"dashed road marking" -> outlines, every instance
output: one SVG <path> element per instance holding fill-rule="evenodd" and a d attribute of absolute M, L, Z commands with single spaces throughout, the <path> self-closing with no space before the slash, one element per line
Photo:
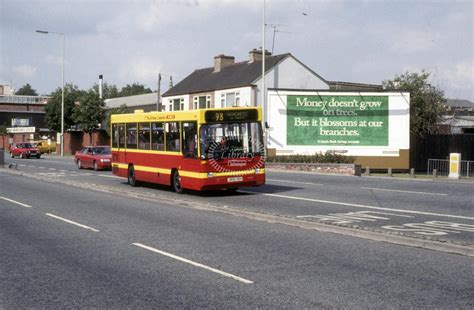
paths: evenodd
<path fill-rule="evenodd" d="M 223 276 L 228 277 L 246 284 L 250 284 L 254 283 L 254 282 L 237 276 L 205 265 L 195 262 L 185 258 L 180 257 L 176 255 L 169 253 L 138 243 L 133 243 L 133 245 L 143 248 L 152 252 L 160 254 L 192 265 L 198 267 L 202 268 L 215 273 L 219 274 Z"/>
<path fill-rule="evenodd" d="M 32 208 L 32 206 L 16 201 L 5 197 L 0 196 L 0 199 L 2 199 L 6 201 L 8 201 L 15 204 L 28 208 Z"/>
<path fill-rule="evenodd" d="M 96 229 L 79 223 L 63 218 L 56 215 L 50 214 L 51 213 L 46 213 L 47 216 L 57 219 L 82 228 L 90 230 L 95 232 L 99 232 L 100 231 Z"/>
<path fill-rule="evenodd" d="M 432 195 L 442 196 L 446 196 L 449 194 L 443 193 L 424 192 L 414 191 L 401 190 L 389 189 L 377 188 L 365 187 L 361 187 L 361 189 L 365 189 L 383 191 L 387 191 L 405 193 L 417 194 Z"/>
<path fill-rule="evenodd" d="M 294 181 L 285 180 L 275 179 L 269 179 L 267 178 L 266 180 L 275 182 L 290 183 L 300 184 L 311 185 L 320 186 L 323 184 L 319 183 L 304 182 Z"/>

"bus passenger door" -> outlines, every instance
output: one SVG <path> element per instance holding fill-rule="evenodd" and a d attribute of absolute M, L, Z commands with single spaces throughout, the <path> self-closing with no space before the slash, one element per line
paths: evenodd
<path fill-rule="evenodd" d="M 123 124 L 114 124 L 113 129 L 113 134 L 114 134 L 112 147 L 116 149 L 118 151 L 114 152 L 113 151 L 113 155 L 112 162 L 115 163 L 119 164 L 121 163 L 125 163 L 124 158 L 125 160 L 124 155 L 123 153 L 125 149 L 125 125 Z M 115 167 L 112 168 L 115 175 L 116 174 L 122 175 L 124 173 L 119 173 L 119 171 L 115 171 Z M 126 176 L 126 172 L 124 175 Z"/>
<path fill-rule="evenodd" d="M 182 129 L 183 157 L 186 159 L 197 159 L 198 152 L 197 127 L 197 122 L 182 122 Z"/>
<path fill-rule="evenodd" d="M 182 122 L 182 145 L 183 161 L 182 170 L 190 172 L 200 172 L 200 162 L 198 158 L 198 143 L 197 126 L 197 122 Z M 185 187 L 190 188 L 194 187 L 192 183 L 198 181 L 191 177 L 186 178 L 182 178 L 182 185 Z"/>

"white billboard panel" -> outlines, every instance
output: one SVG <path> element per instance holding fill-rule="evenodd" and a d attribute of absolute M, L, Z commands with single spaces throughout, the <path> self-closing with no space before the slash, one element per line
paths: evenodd
<path fill-rule="evenodd" d="M 319 152 L 333 151 L 352 156 L 399 156 L 400 150 L 409 150 L 409 144 L 410 119 L 409 108 L 410 100 L 409 93 L 393 92 L 347 92 L 270 90 L 268 94 L 268 110 L 269 135 L 268 148 L 276 149 L 277 154 L 312 154 Z"/>

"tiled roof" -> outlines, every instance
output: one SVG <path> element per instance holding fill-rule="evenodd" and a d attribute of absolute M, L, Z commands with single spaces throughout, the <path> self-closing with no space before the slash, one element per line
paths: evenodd
<path fill-rule="evenodd" d="M 447 105 L 451 107 L 456 107 L 461 108 L 459 107 L 468 108 L 474 108 L 474 103 L 468 100 L 452 99 L 447 99 Z"/>
<path fill-rule="evenodd" d="M 149 105 L 156 104 L 157 100 L 157 92 L 152 92 L 154 93 L 150 93 L 138 95 L 124 97 L 120 97 L 108 99 L 105 100 L 105 104 L 107 109 L 120 107 L 121 105 L 125 105 L 129 107 Z"/>
<path fill-rule="evenodd" d="M 172 96 L 223 89 L 233 88 L 251 85 L 254 81 L 260 77 L 262 72 L 262 60 L 251 62 L 246 61 L 237 63 L 225 67 L 218 72 L 214 72 L 214 67 L 200 69 L 196 70 L 169 90 L 162 95 L 165 97 Z M 281 61 L 290 55 L 289 53 L 267 57 L 265 59 L 265 72 L 269 70 Z"/>

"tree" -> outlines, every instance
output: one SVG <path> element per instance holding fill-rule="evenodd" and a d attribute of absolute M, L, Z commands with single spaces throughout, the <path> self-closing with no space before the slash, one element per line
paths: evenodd
<path fill-rule="evenodd" d="M 127 84 L 126 86 L 122 87 L 121 91 L 119 92 L 119 96 L 121 97 L 137 95 L 143 94 L 150 93 L 152 92 L 150 88 L 145 88 L 145 86 L 141 84 L 137 83 L 133 83 L 132 85 Z"/>
<path fill-rule="evenodd" d="M 107 83 L 104 83 L 103 88 L 103 99 L 107 99 L 119 97 L 119 92 L 116 86 L 117 85 L 111 85 Z M 99 93 L 99 86 L 96 82 L 93 86 L 93 90 L 97 93 Z"/>
<path fill-rule="evenodd" d="M 114 108 L 108 109 L 106 112 L 107 128 L 110 128 L 111 120 L 111 115 L 114 114 L 123 114 L 128 113 L 127 105 L 123 104 L 121 106 Z"/>
<path fill-rule="evenodd" d="M 57 132 L 61 132 L 61 110 L 62 92 L 61 88 L 57 88 L 51 95 L 45 108 L 46 113 L 45 118 L 48 128 Z M 65 130 L 66 130 L 76 123 L 73 117 L 73 111 L 75 107 L 75 103 L 78 102 L 81 97 L 84 93 L 84 91 L 78 89 L 77 85 L 70 84 L 66 84 L 64 88 L 64 126 Z"/>
<path fill-rule="evenodd" d="M 90 141 L 92 141 L 92 133 L 97 129 L 102 125 L 100 125 L 105 116 L 105 105 L 104 100 L 100 98 L 98 92 L 95 92 L 94 89 L 91 89 L 81 97 L 79 105 L 76 106 L 74 110 L 74 117 L 75 123 L 81 127 L 84 132 L 88 133 L 90 137 Z"/>
<path fill-rule="evenodd" d="M 442 115 L 446 113 L 446 101 L 443 91 L 429 84 L 428 80 L 430 76 L 429 72 L 423 70 L 421 73 L 412 72 L 414 73 L 407 72 L 398 76 L 397 74 L 393 80 L 383 81 L 383 87 L 387 90 L 392 90 L 405 91 L 410 93 L 410 130 L 412 134 L 422 135 L 432 133 L 436 131 L 436 125 L 440 120 Z"/>
<path fill-rule="evenodd" d="M 32 88 L 30 84 L 27 83 L 27 84 L 23 86 L 17 91 L 16 91 L 15 95 L 36 96 L 38 96 L 38 94 L 35 89 Z"/>

